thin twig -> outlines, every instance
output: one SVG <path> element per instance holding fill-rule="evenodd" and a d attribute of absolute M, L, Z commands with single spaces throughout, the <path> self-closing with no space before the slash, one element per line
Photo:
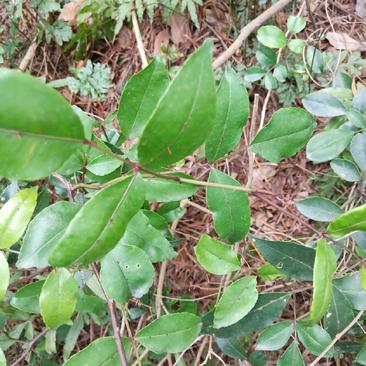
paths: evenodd
<path fill-rule="evenodd" d="M 142 67 L 145 68 L 148 64 L 148 63 L 144 47 L 140 30 L 138 21 L 135 10 L 133 10 L 131 14 L 132 19 L 133 29 L 135 35 L 137 46 L 142 64 Z"/>
<path fill-rule="evenodd" d="M 240 33 L 238 37 L 228 49 L 224 51 L 221 55 L 216 58 L 213 63 L 213 68 L 215 69 L 219 67 L 234 55 L 237 50 L 241 47 L 243 43 L 253 31 L 269 19 L 293 0 L 280 0 L 269 8 L 256 18 L 244 27 L 242 28 Z"/>
<path fill-rule="evenodd" d="M 40 338 L 42 338 L 49 330 L 48 328 L 44 328 L 31 342 L 30 340 L 27 350 L 21 354 L 21 356 L 14 362 L 9 366 L 15 366 L 19 364 L 29 355 L 30 355 L 30 352 Z"/>
<path fill-rule="evenodd" d="M 334 338 L 328 345 L 321 353 L 309 366 L 314 366 L 318 365 L 319 362 L 334 345 L 355 325 L 363 314 L 364 310 L 360 311 L 359 312 L 356 316 L 341 332 L 337 334 Z"/>
<path fill-rule="evenodd" d="M 109 311 L 110 313 L 113 332 L 113 336 L 118 352 L 121 366 L 128 366 L 128 363 L 125 351 L 119 333 L 119 328 L 117 322 L 116 312 L 115 305 L 114 301 L 109 297 L 104 288 L 101 282 L 96 264 L 92 263 L 92 269 L 94 274 L 100 286 L 108 305 Z"/>
<path fill-rule="evenodd" d="M 25 55 L 21 61 L 19 67 L 18 67 L 20 71 L 25 71 L 27 68 L 32 59 L 34 58 L 37 47 L 37 42 L 35 38 L 34 40 L 28 49 Z"/>

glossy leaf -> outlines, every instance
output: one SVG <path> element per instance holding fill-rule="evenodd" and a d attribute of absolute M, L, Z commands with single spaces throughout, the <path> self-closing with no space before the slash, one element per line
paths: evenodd
<path fill-rule="evenodd" d="M 333 337 L 344 329 L 354 318 L 354 314 L 352 308 L 352 304 L 345 294 L 340 291 L 333 285 L 333 295 L 330 304 L 329 308 L 324 319 L 324 326 L 326 331 Z"/>
<path fill-rule="evenodd" d="M 236 253 L 232 250 L 230 246 L 224 244 L 211 238 L 207 235 L 202 235 L 198 243 L 194 248 L 195 253 L 198 261 L 201 266 L 207 271 L 214 274 L 219 275 L 229 274 L 234 271 L 238 271 L 240 268 L 240 262 Z"/>
<path fill-rule="evenodd" d="M 5 204 L 0 211 L 0 248 L 9 248 L 19 240 L 23 234 L 31 218 L 37 202 L 37 187 L 33 187 L 31 188 L 23 189 L 16 194 L 8 201 Z"/>
<path fill-rule="evenodd" d="M 69 321 L 74 311 L 76 306 L 78 287 L 74 277 L 65 269 L 57 269 L 49 274 L 42 288 L 39 300 L 40 310 L 43 319 L 48 328 L 55 328 Z"/>
<path fill-rule="evenodd" d="M 302 31 L 305 28 L 306 24 L 305 18 L 301 16 L 296 16 L 290 15 L 287 20 L 287 27 L 289 32 L 293 34 L 295 34 Z"/>
<path fill-rule="evenodd" d="M 94 366 L 120 366 L 120 361 L 118 351 L 113 337 L 103 337 L 95 340 L 82 350 L 76 354 L 72 356 L 69 360 L 64 363 L 63 366 L 79 366 L 83 365 Z M 122 343 L 126 352 L 126 357 L 129 357 L 131 350 L 131 342 L 128 338 L 122 337 L 121 340 Z"/>
<path fill-rule="evenodd" d="M 241 360 L 246 359 L 246 354 L 244 350 L 244 347 L 237 338 L 216 338 L 216 342 L 221 351 L 228 356 L 237 359 Z"/>
<path fill-rule="evenodd" d="M 305 363 L 299 348 L 295 342 L 292 342 L 292 343 L 282 355 L 278 361 L 277 366 L 305 366 Z"/>
<path fill-rule="evenodd" d="M 199 317 L 190 313 L 173 313 L 159 318 L 149 324 L 139 331 L 136 336 L 136 340 L 146 348 L 156 353 L 161 353 L 165 352 L 172 353 L 181 352 L 187 348 L 199 335 L 201 327 L 201 321 Z"/>
<path fill-rule="evenodd" d="M 60 201 L 42 210 L 30 223 L 24 237 L 17 263 L 17 268 L 29 268 L 33 267 L 42 268 L 48 266 L 48 258 L 57 242 L 65 232 L 66 228 L 81 207 L 77 204 L 65 201 Z"/>
<path fill-rule="evenodd" d="M 286 320 L 272 325 L 265 329 L 258 337 L 257 342 L 256 350 L 268 351 L 272 351 L 277 350 L 283 347 L 288 341 L 293 331 L 293 324 L 291 320 Z"/>
<path fill-rule="evenodd" d="M 210 162 L 214 162 L 236 147 L 240 141 L 243 127 L 248 120 L 249 110 L 249 100 L 247 90 L 242 84 L 239 78 L 233 69 L 229 68 L 225 72 L 217 92 L 216 117 L 216 122 L 206 142 L 205 149 L 207 160 Z"/>
<path fill-rule="evenodd" d="M 269 325 L 280 316 L 287 304 L 289 293 L 278 292 L 276 293 L 263 293 L 259 294 L 257 302 L 251 311 L 241 320 L 231 326 L 213 330 L 216 336 L 223 338 L 228 338 L 242 336 L 247 334 L 253 331 L 257 331 Z"/>
<path fill-rule="evenodd" d="M 337 260 L 335 254 L 331 247 L 326 241 L 325 239 L 320 239 L 317 244 L 315 261 L 314 265 L 313 286 L 313 297 L 310 310 L 309 322 L 313 324 L 321 320 L 327 311 L 333 295 L 332 291 L 333 287 L 332 282 L 334 273 L 336 272 Z"/>
<path fill-rule="evenodd" d="M 267 25 L 268 26 L 263 26 L 258 29 L 257 34 L 257 38 L 259 42 L 266 46 L 270 48 L 282 48 L 286 46 L 286 42 L 287 42 L 285 33 L 282 30 L 275 26 Z"/>
<path fill-rule="evenodd" d="M 37 281 L 26 285 L 17 291 L 13 296 L 11 300 L 11 305 L 16 308 L 25 312 L 34 313 L 38 314 L 40 311 L 39 304 L 39 300 L 43 285 L 44 285 L 45 281 L 41 280 L 42 281 Z"/>
<path fill-rule="evenodd" d="M 256 276 L 246 276 L 235 281 L 224 291 L 214 310 L 214 327 L 217 328 L 227 327 L 238 322 L 240 320 L 246 316 L 256 303 L 258 298 L 258 293 L 256 287 Z"/>
<path fill-rule="evenodd" d="M 49 263 L 54 266 L 61 267 L 76 263 L 87 265 L 100 258 L 113 249 L 123 235 L 129 221 L 138 211 L 141 207 L 144 201 L 144 196 L 141 176 L 137 176 L 115 183 L 103 189 L 90 199 L 78 212 L 74 217 L 57 243 L 49 258 Z"/>
<path fill-rule="evenodd" d="M 203 46 L 192 55 L 188 59 L 172 81 L 159 101 L 142 134 L 138 147 L 138 158 L 141 165 L 150 168 L 157 168 L 177 162 L 192 153 L 204 143 L 215 122 L 215 112 L 216 96 L 211 61 L 211 42 L 205 42 Z"/>
<path fill-rule="evenodd" d="M 274 112 L 268 124 L 261 130 L 259 132 L 251 144 L 251 150 L 265 159 L 275 163 L 279 163 L 281 159 L 293 156 L 303 148 L 311 136 L 316 126 L 314 118 L 301 108 L 282 108 Z"/>
<path fill-rule="evenodd" d="M 3 299 L 7 291 L 8 286 L 10 277 L 9 266 L 6 258 L 2 251 L 0 251 L 0 301 Z"/>
<path fill-rule="evenodd" d="M 1 157 L 0 166 L 0 176 L 21 180 L 35 180 L 49 175 L 57 170 L 73 154 L 82 147 L 84 136 L 84 131 L 79 119 L 71 107 L 62 96 L 53 89 L 46 86 L 40 81 L 35 78 L 17 71 L 0 68 L 0 153 Z"/>
<path fill-rule="evenodd" d="M 122 238 L 119 243 L 122 244 L 129 244 L 138 247 L 147 253 L 152 263 L 165 261 L 174 258 L 176 254 L 168 240 L 156 229 L 151 225 L 149 220 L 142 211 L 139 211 L 130 221 Z"/>
<path fill-rule="evenodd" d="M 337 290 L 351 302 L 353 309 L 358 310 L 366 310 L 366 291 L 362 288 L 361 281 L 361 276 L 360 272 L 355 272 L 350 275 L 345 276 L 341 278 L 333 280 L 333 284 L 336 290 Z"/>
<path fill-rule="evenodd" d="M 353 138 L 350 147 L 350 151 L 354 160 L 360 168 L 363 173 L 366 173 L 366 133 L 359 133 L 361 134 L 356 134 Z"/>
<path fill-rule="evenodd" d="M 277 60 L 277 55 L 275 51 L 274 51 L 270 48 L 264 46 L 260 46 L 257 50 L 255 55 L 257 60 L 262 66 L 267 67 L 271 67 L 275 65 Z"/>
<path fill-rule="evenodd" d="M 331 161 L 330 165 L 333 171 L 341 178 L 346 181 L 351 182 L 356 182 L 360 180 L 361 179 L 361 175 L 357 167 L 352 161 L 344 159 L 340 159 L 338 158 Z"/>
<path fill-rule="evenodd" d="M 109 156 L 101 155 L 100 155 L 90 161 L 86 167 L 87 170 L 93 174 L 99 176 L 105 176 L 112 173 L 113 172 L 122 165 L 121 161 L 115 158 Z"/>
<path fill-rule="evenodd" d="M 338 129 L 336 130 L 332 130 L 321 132 L 313 136 L 308 143 L 306 149 L 306 154 L 308 159 L 316 163 L 326 162 L 335 158 L 339 156 L 347 147 L 351 141 L 354 132 L 343 129 Z"/>
<path fill-rule="evenodd" d="M 198 191 L 198 187 L 191 184 L 175 182 L 176 181 L 160 178 L 145 178 L 144 181 L 146 200 L 150 201 L 163 202 L 179 201 L 183 199 L 187 198 L 193 195 Z M 191 177 L 185 174 L 180 173 L 172 175 L 187 179 L 190 179 Z"/>
<path fill-rule="evenodd" d="M 307 326 L 300 322 L 298 322 L 296 328 L 299 340 L 310 353 L 316 356 L 320 355 L 323 351 L 329 344 L 332 340 L 329 334 L 322 328 L 319 325 Z M 332 348 L 325 354 L 329 357 L 333 356 L 334 348 Z"/>
<path fill-rule="evenodd" d="M 328 225 L 327 232 L 334 238 L 339 238 L 356 231 L 366 231 L 366 205 L 361 205 L 361 206 L 354 208 L 339 216 Z"/>
<path fill-rule="evenodd" d="M 154 269 L 149 258 L 145 252 L 138 247 L 126 244 L 119 244 L 101 260 L 101 270 L 100 275 L 103 286 L 110 297 L 118 302 L 124 303 L 128 301 L 131 296 L 139 298 L 146 294 L 153 283 L 154 277 Z"/>
<path fill-rule="evenodd" d="M 306 246 L 290 242 L 271 241 L 257 238 L 254 238 L 253 240 L 257 248 L 268 262 L 269 262 L 281 272 L 290 278 L 306 281 L 311 281 L 313 278 L 313 270 L 315 258 L 315 250 Z"/>
<path fill-rule="evenodd" d="M 169 80 L 168 72 L 161 58 L 156 58 L 144 69 L 130 78 L 123 90 L 117 115 L 122 134 L 127 137 L 139 137 L 143 131 L 144 128 L 156 106 L 160 98 L 168 86 Z"/>
<path fill-rule="evenodd" d="M 222 239 L 226 240 L 230 243 L 234 243 L 241 240 L 248 232 L 250 224 L 250 211 L 248 195 L 246 192 L 236 191 L 232 191 L 225 189 L 213 187 L 206 187 L 206 194 L 207 206 L 213 213 L 213 218 L 215 231 Z M 209 182 L 224 184 L 228 185 L 239 186 L 239 182 L 227 175 L 215 169 L 211 169 L 209 177 Z"/>
<path fill-rule="evenodd" d="M 316 221 L 324 222 L 328 222 L 333 220 L 340 215 L 344 213 L 343 209 L 340 208 L 337 204 L 326 198 L 318 196 L 313 196 L 296 202 L 296 208 L 306 217 Z"/>
<path fill-rule="evenodd" d="M 347 111 L 342 103 L 339 99 L 332 95 L 323 91 L 317 91 L 319 92 L 314 92 L 306 96 L 301 100 L 306 110 L 315 115 L 321 117 L 333 117 L 338 116 L 345 115 Z"/>

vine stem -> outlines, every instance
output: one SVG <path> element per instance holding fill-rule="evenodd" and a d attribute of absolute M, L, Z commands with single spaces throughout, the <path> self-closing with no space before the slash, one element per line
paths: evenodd
<path fill-rule="evenodd" d="M 119 356 L 121 366 L 128 366 L 128 363 L 125 351 L 119 333 L 119 329 L 118 325 L 117 320 L 115 305 L 114 301 L 109 297 L 104 288 L 101 282 L 99 274 L 98 269 L 95 263 L 92 263 L 92 269 L 94 274 L 100 286 L 104 296 L 107 302 L 111 318 L 112 327 L 113 331 L 113 336 Z"/>
<path fill-rule="evenodd" d="M 341 332 L 337 334 L 334 338 L 328 345 L 321 353 L 309 366 L 314 366 L 318 365 L 319 362 L 334 345 L 355 325 L 363 314 L 364 310 L 360 311 L 359 312 L 356 316 Z"/>

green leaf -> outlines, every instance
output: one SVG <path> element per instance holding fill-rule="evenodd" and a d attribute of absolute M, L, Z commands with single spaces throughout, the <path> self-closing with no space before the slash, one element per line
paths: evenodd
<path fill-rule="evenodd" d="M 122 165 L 121 161 L 115 158 L 109 156 L 101 155 L 95 158 L 91 161 L 90 161 L 86 167 L 87 170 L 93 174 L 97 175 L 98 176 L 105 176 L 113 172 Z"/>
<path fill-rule="evenodd" d="M 89 366 L 120 366 L 120 361 L 118 351 L 113 337 L 103 337 L 98 339 L 97 339 L 91 343 L 81 351 L 74 355 L 67 361 L 62 366 L 82 366 L 80 365 Z M 129 357 L 131 350 L 131 342 L 127 337 L 122 337 L 121 342 L 123 345 L 126 352 L 126 357 Z"/>
<path fill-rule="evenodd" d="M 319 91 L 306 95 L 302 100 L 303 105 L 305 109 L 316 116 L 323 117 L 332 117 L 346 115 L 347 111 L 342 103 L 338 98 L 323 91 Z"/>
<path fill-rule="evenodd" d="M 216 336 L 223 338 L 228 338 L 242 336 L 248 334 L 253 331 L 257 331 L 269 325 L 280 316 L 287 304 L 289 293 L 278 292 L 276 293 L 263 293 L 259 294 L 257 302 L 253 308 L 245 317 L 235 324 L 231 326 L 219 329 L 213 329 Z"/>
<path fill-rule="evenodd" d="M 7 291 L 8 286 L 10 277 L 9 266 L 6 258 L 2 251 L 0 251 L 0 301 L 3 299 Z"/>
<path fill-rule="evenodd" d="M 311 281 L 313 278 L 313 270 L 315 258 L 315 250 L 306 246 L 290 242 L 271 241 L 257 238 L 253 238 L 256 248 L 260 251 L 264 258 L 280 271 L 290 278 L 297 279 L 303 281 Z"/>
<path fill-rule="evenodd" d="M 258 29 L 257 34 L 257 38 L 259 42 L 266 46 L 270 48 L 282 48 L 286 46 L 287 39 L 285 34 L 282 30 L 275 26 L 267 25 L 268 26 L 263 26 Z"/>
<path fill-rule="evenodd" d="M 357 110 L 353 109 L 352 109 L 347 112 L 347 117 L 349 121 L 354 127 L 359 128 L 365 128 L 366 126 L 366 118 L 362 113 Z"/>
<path fill-rule="evenodd" d="M 142 134 L 138 147 L 138 155 L 140 164 L 145 167 L 152 168 L 157 168 L 177 162 L 195 151 L 203 143 L 214 126 L 216 97 L 211 61 L 211 42 L 205 42 L 203 46 L 192 55 L 188 59 L 172 81 L 159 101 Z"/>
<path fill-rule="evenodd" d="M 287 320 L 272 325 L 264 330 L 258 337 L 257 342 L 256 350 L 269 351 L 274 351 L 282 348 L 288 341 L 293 331 L 293 324 L 291 320 Z"/>
<path fill-rule="evenodd" d="M 64 360 L 67 360 L 75 347 L 77 343 L 77 341 L 83 328 L 84 324 L 83 316 L 82 315 L 78 315 L 75 319 L 72 325 L 69 329 L 66 335 L 64 344 L 63 349 L 63 356 Z"/>
<path fill-rule="evenodd" d="M 278 87 L 278 83 L 271 72 L 267 72 L 265 75 L 264 80 L 264 85 L 267 90 L 270 90 L 275 89 Z"/>
<path fill-rule="evenodd" d="M 211 187 L 206 187 L 206 194 L 207 206 L 213 213 L 213 218 L 215 231 L 222 239 L 226 240 L 230 243 L 234 243 L 239 241 L 248 233 L 250 224 L 250 211 L 248 195 L 246 192 L 238 191 L 231 191 L 226 189 Z M 215 169 L 211 169 L 209 177 L 209 182 L 235 186 L 240 186 L 239 182 L 227 175 Z"/>
<path fill-rule="evenodd" d="M 282 108 L 274 112 L 267 126 L 260 130 L 251 144 L 251 150 L 265 159 L 278 164 L 282 158 L 290 157 L 294 155 L 302 149 L 311 136 L 315 128 L 316 124 L 313 117 L 302 109 L 300 108 Z"/>
<path fill-rule="evenodd" d="M 237 338 L 216 338 L 216 342 L 221 351 L 228 356 L 237 359 L 242 360 L 246 359 L 246 354 L 244 350 L 244 347 Z"/>
<path fill-rule="evenodd" d="M 287 20 L 287 27 L 289 32 L 293 34 L 295 34 L 300 32 L 305 28 L 306 24 L 305 18 L 301 16 L 296 16 L 290 15 Z"/>
<path fill-rule="evenodd" d="M 56 171 L 74 153 L 81 148 L 84 137 L 83 128 L 79 119 L 64 98 L 54 90 L 46 86 L 40 81 L 28 75 L 19 72 L 0 68 L 0 98 L 1 102 L 0 111 L 0 153 L 1 157 L 0 166 L 0 175 L 9 178 L 23 180 L 34 180 L 45 177 Z"/>
<path fill-rule="evenodd" d="M 230 246 L 224 244 L 218 241 L 214 240 L 207 235 L 202 235 L 198 243 L 194 248 L 195 253 L 198 261 L 201 266 L 207 271 L 214 274 L 219 275 L 229 274 L 234 271 L 238 271 L 240 268 L 240 262 L 236 253 L 232 250 Z"/>
<path fill-rule="evenodd" d="M 366 204 L 358 207 L 354 208 L 347 212 L 339 216 L 334 220 L 330 223 L 327 229 L 327 233 L 334 238 L 339 238 L 356 231 L 366 231 Z"/>
<path fill-rule="evenodd" d="M 344 159 L 340 159 L 338 158 L 331 161 L 330 165 L 333 171 L 341 178 L 346 181 L 351 182 L 356 182 L 360 180 L 361 179 L 361 175 L 358 168 L 357 167 L 352 161 Z"/>
<path fill-rule="evenodd" d="M 333 220 L 340 215 L 344 213 L 344 210 L 340 208 L 337 204 L 326 198 L 318 196 L 312 196 L 305 199 L 296 202 L 296 208 L 306 217 L 316 221 L 325 222 L 329 222 Z"/>
<path fill-rule="evenodd" d="M 262 46 L 256 51 L 256 57 L 258 61 L 262 66 L 267 67 L 271 67 L 275 65 L 276 64 L 277 56 L 275 51 L 274 51 L 270 48 Z"/>
<path fill-rule="evenodd" d="M 37 187 L 30 188 L 24 189 L 15 194 L 9 201 L 7 201 L 0 211 L 0 248 L 9 248 L 21 238 L 31 218 L 37 202 Z"/>
<path fill-rule="evenodd" d="M 332 340 L 329 334 L 322 328 L 318 325 L 308 326 L 300 322 L 298 322 L 296 326 L 297 333 L 300 341 L 308 351 L 312 354 L 316 356 L 320 355 L 323 351 L 329 344 Z M 327 357 L 331 357 L 334 352 L 334 348 L 331 348 L 326 354 Z"/>
<path fill-rule="evenodd" d="M 182 352 L 198 337 L 201 327 L 201 321 L 199 317 L 190 313 L 176 313 L 163 316 L 157 319 L 139 331 L 136 336 L 136 340 L 146 348 L 156 353 L 161 353 L 165 352 L 172 353 Z"/>
<path fill-rule="evenodd" d="M 333 280 L 333 286 L 352 303 L 353 308 L 357 310 L 366 310 L 366 291 L 362 288 L 361 281 L 361 276 L 360 272 L 356 272 L 338 279 Z"/>
<path fill-rule="evenodd" d="M 141 298 L 146 293 L 152 285 L 154 280 L 154 269 L 149 258 L 145 252 L 136 246 L 125 244 L 119 244 L 101 260 L 101 268 L 100 275 L 103 286 L 110 297 L 118 302 L 126 303 L 132 295 L 137 298 Z"/>
<path fill-rule="evenodd" d="M 356 134 L 353 138 L 351 143 L 350 150 L 351 153 L 353 158 L 363 173 L 366 173 L 366 133 L 359 133 L 361 134 Z"/>
<path fill-rule="evenodd" d="M 31 267 L 43 268 L 48 266 L 48 258 L 50 254 L 57 242 L 64 233 L 68 225 L 79 210 L 80 206 L 70 202 L 64 201 L 60 201 L 42 210 L 31 222 L 25 234 L 18 259 L 17 264 L 17 268 L 33 268 Z"/>
<path fill-rule="evenodd" d="M 94 196 L 82 207 L 71 221 L 62 237 L 58 241 L 49 258 L 49 263 L 53 266 L 61 267 L 76 263 L 87 265 L 100 258 L 113 249 L 123 235 L 129 221 L 138 211 L 141 207 L 144 201 L 144 194 L 141 176 L 138 175 L 113 184 L 103 189 Z"/>
<path fill-rule="evenodd" d="M 366 267 L 362 267 L 360 271 L 361 277 L 361 286 L 366 292 Z"/>
<path fill-rule="evenodd" d="M 361 365 L 366 365 L 366 347 L 363 347 L 359 353 L 358 353 L 356 357 L 355 362 Z"/>
<path fill-rule="evenodd" d="M 333 286 L 332 284 L 333 276 L 336 270 L 337 260 L 333 250 L 332 249 L 325 239 L 320 239 L 317 244 L 315 261 L 314 265 L 313 286 L 313 297 L 310 310 L 309 322 L 313 324 L 321 320 L 327 311 L 333 295 L 332 292 Z"/>
<path fill-rule="evenodd" d="M 40 312 L 39 304 L 39 300 L 43 285 L 44 285 L 45 281 L 37 281 L 26 285 L 17 291 L 13 296 L 11 300 L 11 305 L 16 308 L 25 312 L 39 314 Z"/>
<path fill-rule="evenodd" d="M 7 364 L 6 359 L 4 353 L 0 347 L 0 366 L 6 366 Z"/>
<path fill-rule="evenodd" d="M 247 68 L 244 74 L 244 80 L 248 82 L 254 82 L 259 80 L 265 75 L 265 71 L 262 69 L 258 67 L 254 66 Z"/>
<path fill-rule="evenodd" d="M 161 57 L 155 59 L 144 69 L 130 78 L 123 90 L 117 115 L 122 134 L 127 137 L 139 137 L 147 123 L 160 98 L 168 86 L 169 80 L 169 75 Z"/>
<path fill-rule="evenodd" d="M 324 326 L 326 331 L 333 337 L 334 337 L 346 327 L 354 318 L 354 314 L 352 308 L 352 304 L 348 298 L 340 291 L 333 285 L 333 294 L 331 302 L 329 308 L 325 317 L 324 318 Z"/>
<path fill-rule="evenodd" d="M 193 195 L 198 191 L 198 187 L 191 184 L 183 183 L 176 182 L 172 180 L 161 178 L 145 178 L 144 181 L 146 200 L 150 201 L 163 202 L 179 201 L 183 199 L 187 198 Z M 191 179 L 191 177 L 185 174 L 181 173 L 177 173 L 170 176 L 175 176 L 187 179 Z"/>
<path fill-rule="evenodd" d="M 225 72 L 217 92 L 216 115 L 216 122 L 206 142 L 205 149 L 207 160 L 210 162 L 214 162 L 236 147 L 240 140 L 242 134 L 242 130 L 248 119 L 249 111 L 249 100 L 247 90 L 242 84 L 239 78 L 233 69 L 227 68 Z"/>
<path fill-rule="evenodd" d="M 263 265 L 257 270 L 257 273 L 261 278 L 264 281 L 273 281 L 278 278 L 285 278 L 285 276 L 275 267 L 271 264 L 269 263 L 267 263 Z"/>
<path fill-rule="evenodd" d="M 282 355 L 278 361 L 277 366 L 305 366 L 305 364 L 301 353 L 298 346 L 297 346 L 296 342 L 292 342 L 292 343 Z"/>
<path fill-rule="evenodd" d="M 40 310 L 43 319 L 48 328 L 55 328 L 69 321 L 76 307 L 78 287 L 74 277 L 65 269 L 61 268 L 54 271 L 49 274 L 44 284 L 43 285 L 39 300 Z"/>
<path fill-rule="evenodd" d="M 293 52 L 297 54 L 301 54 L 305 45 L 305 44 L 304 40 L 300 39 L 292 39 L 294 40 L 290 40 L 288 44 L 288 48 Z"/>
<path fill-rule="evenodd" d="M 306 152 L 307 158 L 315 163 L 319 163 L 324 162 L 331 160 L 335 158 L 345 150 L 351 141 L 354 132 L 343 129 L 335 129 L 337 130 L 332 130 L 321 132 L 313 136 L 308 143 L 306 148 Z"/>
<path fill-rule="evenodd" d="M 273 72 L 273 76 L 280 82 L 285 82 L 288 75 L 288 71 L 286 66 L 283 64 L 278 64 L 275 68 Z"/>
<path fill-rule="evenodd" d="M 168 260 L 174 258 L 176 254 L 168 240 L 156 229 L 151 225 L 149 220 L 142 211 L 139 211 L 130 221 L 122 238 L 119 244 L 129 244 L 138 247 L 147 253 L 152 263 Z"/>
<path fill-rule="evenodd" d="M 227 327 L 238 322 L 240 320 L 247 315 L 257 302 L 258 294 L 256 287 L 256 276 L 246 276 L 235 281 L 224 291 L 214 310 L 214 327 L 216 328 Z"/>

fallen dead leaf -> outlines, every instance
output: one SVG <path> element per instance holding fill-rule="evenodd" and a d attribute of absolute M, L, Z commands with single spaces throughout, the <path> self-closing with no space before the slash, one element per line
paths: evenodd
<path fill-rule="evenodd" d="M 176 46 L 178 46 L 186 40 L 186 36 L 190 37 L 191 36 L 191 32 L 190 32 L 188 19 L 184 17 L 177 13 L 174 13 L 168 17 L 168 25 L 170 26 L 171 32 L 171 38 L 173 42 Z"/>
<path fill-rule="evenodd" d="M 253 177 L 252 186 L 256 188 L 257 189 L 263 189 L 267 187 L 268 187 L 268 182 L 271 178 L 275 176 L 277 172 L 277 168 L 275 166 L 263 164 L 253 169 Z"/>
<path fill-rule="evenodd" d="M 84 0 L 75 0 L 71 2 L 66 4 L 65 4 L 61 11 L 58 19 L 67 22 L 71 26 L 75 26 L 77 17 L 80 11 L 80 9 Z"/>
<path fill-rule="evenodd" d="M 155 39 L 154 44 L 154 48 L 153 55 L 155 56 L 160 53 L 161 53 L 161 46 L 162 44 L 166 46 L 168 46 L 170 38 L 170 36 L 168 30 L 165 29 L 158 33 Z"/>
<path fill-rule="evenodd" d="M 345 33 L 331 32 L 326 33 L 326 37 L 331 45 L 335 48 L 339 50 L 358 51 L 366 51 L 366 42 L 359 41 L 354 39 L 347 34 Z"/>

